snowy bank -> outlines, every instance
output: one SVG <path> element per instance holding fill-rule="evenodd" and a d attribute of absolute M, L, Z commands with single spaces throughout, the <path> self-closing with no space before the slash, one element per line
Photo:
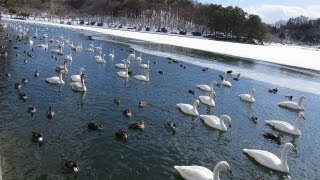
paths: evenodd
<path fill-rule="evenodd" d="M 262 45 L 240 44 L 242 43 L 227 42 L 197 38 L 186 37 L 166 34 L 162 34 L 142 32 L 129 31 L 114 29 L 108 29 L 102 28 L 83 25 L 72 25 L 60 24 L 52 22 L 29 20 L 21 21 L 46 25 L 51 25 L 61 27 L 80 29 L 106 34 L 128 38 L 152 42 L 154 43 L 165 44 L 182 47 L 200 50 L 224 55 L 238 57 L 247 59 L 263 61 L 273 63 L 290 66 L 298 67 L 320 71 L 320 51 L 315 49 L 306 49 L 302 47 L 290 46 Z M 11 21 L 20 21 L 22 20 L 10 19 L 5 19 Z"/>

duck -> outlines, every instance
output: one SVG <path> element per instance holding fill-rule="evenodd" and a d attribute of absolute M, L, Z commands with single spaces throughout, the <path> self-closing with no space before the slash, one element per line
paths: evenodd
<path fill-rule="evenodd" d="M 32 106 L 29 106 L 27 110 L 28 113 L 32 114 L 36 113 L 36 108 Z"/>
<path fill-rule="evenodd" d="M 142 75 L 135 75 L 134 78 L 141 81 L 149 82 L 149 70 L 146 74 L 146 76 Z"/>
<path fill-rule="evenodd" d="M 15 83 L 15 89 L 19 89 L 18 90 L 21 88 L 21 84 L 19 83 Z"/>
<path fill-rule="evenodd" d="M 76 82 L 70 83 L 72 89 L 77 92 L 86 92 L 87 90 L 86 86 L 85 85 L 84 78 L 85 74 L 81 74 L 81 82 Z"/>
<path fill-rule="evenodd" d="M 237 76 L 233 78 L 233 80 L 238 81 L 240 80 L 240 74 L 241 73 L 237 74 Z"/>
<path fill-rule="evenodd" d="M 216 81 L 212 81 L 209 87 L 209 85 L 202 84 L 195 86 L 204 91 L 211 92 L 213 91 L 213 86 L 217 84 L 217 82 Z"/>
<path fill-rule="evenodd" d="M 21 82 L 22 80 L 22 84 L 23 82 L 24 84 L 28 83 L 28 80 L 26 78 L 22 78 Z"/>
<path fill-rule="evenodd" d="M 137 58 L 136 56 L 136 60 L 141 61 L 142 61 L 142 53 L 140 53 L 140 54 Z"/>
<path fill-rule="evenodd" d="M 11 73 L 7 72 L 9 73 L 5 73 L 5 76 L 9 78 L 10 76 L 11 78 Z"/>
<path fill-rule="evenodd" d="M 123 111 L 123 115 L 128 116 L 126 117 L 131 117 L 132 116 L 132 112 L 128 109 L 126 109 Z"/>
<path fill-rule="evenodd" d="M 27 97 L 26 93 L 19 93 L 19 98 L 24 101 L 26 101 Z"/>
<path fill-rule="evenodd" d="M 119 76 L 123 78 L 129 78 L 128 69 L 129 68 L 125 68 L 125 71 L 121 71 L 117 72 L 118 76 Z"/>
<path fill-rule="evenodd" d="M 211 115 L 200 115 L 201 118 L 205 124 L 215 129 L 217 129 L 221 131 L 227 131 L 227 126 L 225 124 L 226 121 L 228 123 L 230 128 L 231 128 L 231 124 L 232 122 L 231 118 L 227 115 L 222 115 L 219 119 L 217 116 Z"/>
<path fill-rule="evenodd" d="M 303 108 L 302 103 L 305 98 L 304 96 L 301 96 L 299 102 L 300 103 L 298 103 L 291 101 L 286 101 L 280 102 L 276 105 L 281 106 L 282 106 L 282 107 L 295 110 L 302 111 L 304 110 L 304 106 Z"/>
<path fill-rule="evenodd" d="M 289 168 L 287 162 L 287 156 L 288 152 L 292 152 L 295 151 L 295 147 L 290 143 L 286 143 L 283 147 L 281 155 L 281 156 L 279 159 L 277 156 L 270 152 L 264 150 L 256 149 L 243 149 L 243 151 L 253 158 L 256 161 L 260 164 L 271 169 L 282 172 L 287 173 L 289 173 Z"/>
<path fill-rule="evenodd" d="M 274 133 L 269 132 L 265 133 L 263 135 L 264 138 L 275 141 L 279 146 L 281 144 L 281 140 L 282 134 L 278 133 Z"/>
<path fill-rule="evenodd" d="M 83 73 L 84 75 L 86 71 L 82 66 L 80 69 L 79 75 L 74 75 L 70 76 L 71 80 L 74 82 L 81 82 L 81 76 Z"/>
<path fill-rule="evenodd" d="M 32 140 L 35 142 L 39 143 L 43 141 L 43 137 L 41 133 L 37 132 L 32 132 Z"/>
<path fill-rule="evenodd" d="M 215 102 L 214 102 L 213 98 L 216 97 L 216 93 L 213 91 L 211 91 L 209 96 L 199 96 L 200 101 L 204 104 L 208 105 L 209 106 L 215 106 Z"/>
<path fill-rule="evenodd" d="M 164 74 L 164 70 L 159 70 L 158 73 L 160 74 Z"/>
<path fill-rule="evenodd" d="M 34 74 L 34 77 L 38 77 L 40 74 L 37 69 Z"/>
<path fill-rule="evenodd" d="M 195 95 L 195 91 L 190 89 L 189 88 L 188 93 L 189 93 L 193 95 Z"/>
<path fill-rule="evenodd" d="M 213 172 L 207 168 L 206 167 L 193 165 L 194 166 L 174 166 L 174 167 L 184 179 L 189 180 L 220 180 L 219 173 L 223 170 L 228 172 L 232 174 L 232 171 L 229 164 L 225 161 L 220 161 L 214 168 Z"/>
<path fill-rule="evenodd" d="M 183 113 L 195 116 L 199 116 L 199 114 L 197 110 L 197 106 L 198 107 L 200 102 L 198 101 L 200 100 L 195 100 L 193 104 L 193 105 L 181 103 L 178 103 L 177 106 Z"/>
<path fill-rule="evenodd" d="M 276 120 L 267 120 L 266 123 L 271 126 L 281 131 L 289 134 L 298 136 L 302 134 L 298 128 L 301 120 L 304 119 L 304 114 L 303 112 L 299 112 L 298 114 L 295 122 L 294 125 L 292 125 L 284 121 Z"/>
<path fill-rule="evenodd" d="M 150 61 L 146 61 L 148 62 L 145 64 L 140 64 L 140 67 L 144 69 L 150 69 Z"/>
<path fill-rule="evenodd" d="M 128 133 L 122 130 L 117 130 L 114 134 L 115 137 L 121 140 L 127 140 L 128 138 Z"/>
<path fill-rule="evenodd" d="M 102 130 L 103 129 L 102 125 L 95 122 L 89 122 L 91 123 L 87 123 L 87 127 L 88 129 L 96 131 L 97 130 Z"/>
<path fill-rule="evenodd" d="M 254 116 L 251 116 L 250 119 L 252 121 L 255 123 L 259 122 L 258 121 L 258 117 Z"/>
<path fill-rule="evenodd" d="M 276 88 L 272 88 L 274 89 L 269 89 L 268 92 L 270 93 L 274 93 L 275 95 L 278 91 L 278 89 Z"/>
<path fill-rule="evenodd" d="M 145 122 L 142 120 L 140 121 L 129 125 L 129 129 L 133 129 L 142 130 L 145 128 Z"/>
<path fill-rule="evenodd" d="M 56 84 L 61 85 L 65 84 L 65 83 L 62 78 L 62 73 L 60 70 L 59 77 L 56 76 L 48 78 L 46 80 L 47 83 Z"/>
<path fill-rule="evenodd" d="M 52 119 L 55 113 L 52 109 L 52 106 L 51 108 L 50 106 L 48 111 L 47 109 L 46 116 L 48 119 Z"/>
<path fill-rule="evenodd" d="M 140 100 L 138 104 L 139 107 L 145 107 L 147 104 L 147 102 L 145 101 Z"/>
<path fill-rule="evenodd" d="M 121 100 L 120 102 L 120 98 L 114 98 L 113 102 L 114 100 L 114 104 L 115 102 L 117 105 L 120 104 Z"/>
<path fill-rule="evenodd" d="M 232 70 L 229 70 L 225 72 L 228 74 L 232 74 Z"/>
<path fill-rule="evenodd" d="M 78 162 L 74 161 L 75 160 L 70 160 L 66 159 L 63 157 L 62 156 L 63 167 L 66 171 L 71 172 L 77 173 L 79 171 L 79 167 Z"/>
<path fill-rule="evenodd" d="M 240 94 L 239 96 L 241 100 L 246 101 L 252 103 L 256 102 L 255 101 L 254 97 L 252 96 L 255 94 L 255 90 L 254 87 L 251 91 L 251 94 Z"/>
<path fill-rule="evenodd" d="M 290 96 L 285 96 L 285 98 L 286 98 L 290 101 L 294 100 L 293 99 L 293 96 L 292 95 Z"/>
<path fill-rule="evenodd" d="M 165 122 L 164 124 L 165 128 L 166 128 L 170 129 L 175 130 L 177 126 L 176 127 L 176 123 L 172 122 Z"/>

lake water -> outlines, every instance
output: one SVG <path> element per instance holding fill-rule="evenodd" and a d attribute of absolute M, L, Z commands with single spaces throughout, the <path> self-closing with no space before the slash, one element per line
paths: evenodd
<path fill-rule="evenodd" d="M 23 41 L 13 40 L 8 50 L 9 54 L 8 59 L 0 58 L 0 153 L 2 160 L 3 180 L 10 179 L 182 179 L 173 167 L 175 165 L 200 165 L 212 169 L 221 160 L 227 161 L 231 166 L 233 174 L 225 172 L 220 173 L 221 179 L 255 179 L 258 175 L 268 179 L 319 179 L 320 175 L 318 168 L 320 144 L 318 140 L 319 134 L 319 125 L 320 77 L 319 72 L 236 58 L 232 58 L 194 50 L 127 39 L 78 30 L 62 29 L 29 25 L 29 35 L 34 35 L 37 26 L 39 36 L 46 32 L 50 38 L 62 35 L 76 43 L 81 43 L 86 49 L 91 41 L 96 46 L 102 44 L 103 52 L 108 55 L 111 48 L 115 50 L 115 59 L 104 64 L 97 64 L 93 58 L 97 53 L 83 51 L 72 54 L 73 60 L 68 66 L 69 71 L 64 80 L 66 84 L 61 87 L 45 83 L 46 78 L 56 76 L 55 67 L 64 63 L 62 59 L 55 60 L 51 55 L 50 50 L 58 46 L 54 43 L 49 43 L 49 51 L 34 47 L 33 53 L 30 46 Z M 298 148 L 297 153 L 288 154 L 289 174 L 280 173 L 261 166 L 242 152 L 242 148 L 256 148 L 270 151 L 279 156 L 283 146 L 264 139 L 262 134 L 273 130 L 264 123 L 269 119 L 279 119 L 294 123 L 297 112 L 277 107 L 277 102 L 283 101 L 286 95 L 292 95 L 296 102 L 302 94 L 306 97 L 304 105 L 306 120 L 302 122 L 300 128 L 302 135 L 297 138 L 284 133 L 283 142 L 292 142 Z M 232 69 L 234 75 L 241 73 L 240 81 L 235 81 L 229 76 L 233 88 L 214 88 L 217 95 L 215 99 L 216 107 L 210 108 L 202 104 L 198 110 L 200 114 L 229 115 L 232 119 L 232 128 L 225 133 L 206 127 L 199 118 L 184 114 L 176 108 L 176 103 L 191 103 L 200 95 L 207 94 L 195 88 L 197 84 L 208 84 L 213 80 L 219 81 L 219 76 L 223 71 Z M 143 62 L 151 61 L 150 83 L 143 83 L 131 77 L 126 81 L 116 74 L 119 70 L 113 65 L 128 57 L 129 51 L 135 49 L 138 56 L 142 52 Z M 87 76 L 85 80 L 87 88 L 86 94 L 73 92 L 70 85 L 70 75 L 79 74 L 79 67 L 85 67 Z M 60 154 L 79 162 L 80 170 L 77 174 L 67 173 L 62 169 Z M 238 94 L 249 92 L 251 88 L 256 88 L 255 103 L 251 105 L 239 100 Z M 130 136 L 127 142 L 117 141 L 112 134 L 118 129 L 126 129 Z M 101 133 L 89 131 L 85 124 L 93 120 L 101 123 L 104 129 Z M 128 125 L 139 120 L 143 120 L 147 123 L 144 131 L 128 130 Z M 43 132 L 44 142 L 41 146 L 31 141 L 31 131 Z M 139 66 L 139 61 L 131 61 L 130 70 L 136 75 L 145 73 Z M 177 130 L 174 135 L 163 126 L 165 121 L 174 121 L 177 125 Z M 56 113 L 52 120 L 48 120 L 45 114 L 50 105 Z M 15 83 L 20 82 L 23 77 L 30 81 L 23 85 L 20 91 L 14 88 Z M 28 105 L 36 106 L 37 111 L 32 118 L 27 112 Z M 124 117 L 122 113 L 128 107 L 133 113 L 131 118 Z M 25 92 L 28 96 L 26 102 L 19 100 L 19 92 Z M 255 114 L 259 119 L 257 125 L 248 119 Z M 268 89 L 278 87 L 279 91 L 276 95 L 269 93 Z M 140 100 L 147 101 L 147 106 L 139 109 L 138 104 Z M 167 57 L 179 60 L 179 64 L 173 63 L 169 64 Z M 35 46 L 45 42 L 38 38 L 33 40 Z M 24 51 L 31 51 L 35 58 L 28 58 Z M 117 97 L 122 100 L 118 106 L 112 100 Z M 37 69 L 41 75 L 36 78 L 32 75 Z M 195 90 L 195 95 L 188 93 L 188 89 Z M 4 72 L 10 72 L 12 76 L 7 78 Z M 64 51 L 68 55 L 69 49 L 66 44 Z M 88 34 L 94 37 L 93 41 L 88 40 Z M 202 71 L 203 67 L 209 67 L 207 72 Z M 159 74 L 158 70 L 163 70 L 165 74 Z M 12 35 L 17 32 L 9 30 Z M 29 61 L 24 64 L 24 58 Z M 180 67 L 181 63 L 186 69 Z M 2 43 L 7 40 L 1 39 Z"/>

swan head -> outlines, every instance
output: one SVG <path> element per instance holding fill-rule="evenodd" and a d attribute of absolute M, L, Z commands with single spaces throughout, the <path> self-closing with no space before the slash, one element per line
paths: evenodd
<path fill-rule="evenodd" d="M 255 88 L 252 88 L 251 92 L 252 90 L 252 94 L 255 94 Z"/>
<path fill-rule="evenodd" d="M 197 99 L 195 100 L 193 105 L 195 106 L 193 107 L 198 107 L 199 108 L 200 101 Z"/>
<path fill-rule="evenodd" d="M 232 171 L 230 165 L 225 161 L 220 161 L 216 166 L 215 168 L 221 168 L 219 169 L 224 170 L 232 174 Z"/>
<path fill-rule="evenodd" d="M 291 152 L 295 152 L 296 150 L 296 149 L 293 145 L 292 143 L 286 143 L 283 148 L 284 149 L 289 150 Z"/>
<path fill-rule="evenodd" d="M 213 91 L 211 92 L 210 93 L 210 97 L 216 97 L 216 93 Z"/>
<path fill-rule="evenodd" d="M 220 118 L 220 119 L 228 121 L 229 125 L 229 128 L 231 128 L 231 125 L 232 121 L 230 116 L 226 115 L 222 115 Z"/>
<path fill-rule="evenodd" d="M 297 116 L 299 119 L 304 119 L 305 121 L 304 113 L 303 112 L 299 112 Z"/>

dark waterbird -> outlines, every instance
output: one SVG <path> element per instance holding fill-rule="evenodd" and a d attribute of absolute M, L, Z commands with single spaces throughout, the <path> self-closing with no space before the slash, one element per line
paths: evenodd
<path fill-rule="evenodd" d="M 78 162 L 74 161 L 75 160 L 70 160 L 66 159 L 63 155 L 59 155 L 61 156 L 63 169 L 67 171 L 68 172 L 77 173 L 79 171 L 79 167 Z"/>
<path fill-rule="evenodd" d="M 128 109 L 126 109 L 123 111 L 123 115 L 128 116 L 126 117 L 131 117 L 132 116 L 132 112 Z"/>
<path fill-rule="evenodd" d="M 102 125 L 95 122 L 89 122 L 91 123 L 87 123 L 87 128 L 91 130 L 97 131 L 98 130 L 102 130 L 103 129 Z"/>
<path fill-rule="evenodd" d="M 25 101 L 26 101 L 27 97 L 26 93 L 19 93 L 19 99 Z"/>
<path fill-rule="evenodd" d="M 128 133 L 122 130 L 117 130 L 114 134 L 114 136 L 118 139 L 123 140 L 127 140 L 128 138 Z"/>
<path fill-rule="evenodd" d="M 281 144 L 281 140 L 282 134 L 278 133 L 274 133 L 269 132 L 265 133 L 264 132 L 263 137 L 265 137 L 267 139 L 274 141 L 279 145 Z"/>
<path fill-rule="evenodd" d="M 15 89 L 20 89 L 21 88 L 21 84 L 19 83 L 15 83 Z"/>
<path fill-rule="evenodd" d="M 119 105 L 121 101 L 120 102 L 120 98 L 114 98 L 113 102 L 114 100 L 114 104 L 115 102 L 118 106 Z"/>
<path fill-rule="evenodd" d="M 190 89 L 189 88 L 188 93 L 189 93 L 193 95 L 195 95 L 195 91 Z"/>
<path fill-rule="evenodd" d="M 37 132 L 32 132 L 32 141 L 35 142 L 39 143 L 43 141 L 43 137 L 41 133 Z"/>
<path fill-rule="evenodd" d="M 46 113 L 46 116 L 48 119 L 52 119 L 55 113 L 52 109 L 52 107 L 49 107 L 49 109 Z"/>
<path fill-rule="evenodd" d="M 240 73 L 238 74 L 237 75 L 237 76 L 233 78 L 233 80 L 238 81 L 239 81 L 240 77 Z"/>
<path fill-rule="evenodd" d="M 28 113 L 32 114 L 36 113 L 36 108 L 32 106 L 29 106 L 27 110 Z"/>
<path fill-rule="evenodd" d="M 293 100 L 293 96 L 285 96 L 285 98 L 286 98 L 290 101 L 291 101 Z"/>
<path fill-rule="evenodd" d="M 145 122 L 142 120 L 140 121 L 129 125 L 129 129 L 143 130 L 145 127 Z"/>
<path fill-rule="evenodd" d="M 258 117 L 254 116 L 251 116 L 250 119 L 252 121 L 255 123 L 259 122 L 258 121 Z"/>
<path fill-rule="evenodd" d="M 176 126 L 177 128 L 176 123 L 172 122 L 165 122 L 164 125 L 166 129 L 167 127 L 167 129 L 172 131 L 172 135 L 174 135 L 176 131 Z"/>
<path fill-rule="evenodd" d="M 272 88 L 274 89 L 269 89 L 268 92 L 271 93 L 275 94 L 279 91 L 278 90 L 277 88 Z"/>

